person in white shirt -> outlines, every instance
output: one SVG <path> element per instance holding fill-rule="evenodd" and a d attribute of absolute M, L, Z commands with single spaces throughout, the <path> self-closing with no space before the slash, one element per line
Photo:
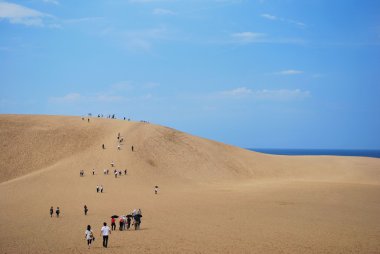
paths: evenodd
<path fill-rule="evenodd" d="M 87 241 L 88 247 L 89 248 L 90 248 L 92 241 L 95 240 L 94 235 L 93 237 L 93 232 L 91 230 L 91 226 L 89 225 L 88 224 L 87 229 L 85 232 L 85 237 Z"/>
<path fill-rule="evenodd" d="M 106 221 L 105 223 L 104 221 L 103 226 L 101 229 L 101 236 L 103 236 L 103 247 L 107 248 L 108 244 L 108 238 L 111 233 L 111 229 L 108 227 Z"/>

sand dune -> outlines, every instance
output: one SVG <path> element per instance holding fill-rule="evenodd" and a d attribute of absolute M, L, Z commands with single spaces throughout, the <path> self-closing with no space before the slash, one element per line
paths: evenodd
<path fill-rule="evenodd" d="M 0 115 L 1 160 L 0 181 L 0 224 L 3 229 L 0 235 L 0 253 L 103 253 L 99 231 L 102 221 L 108 221 L 112 214 L 125 214 L 135 208 L 141 208 L 144 216 L 141 231 L 115 232 L 110 237 L 109 253 L 356 253 L 380 253 L 380 160 L 371 158 L 325 156 L 309 157 L 296 157 L 265 155 L 194 136 L 165 127 L 145 123 L 93 118 L 88 122 L 78 117 L 9 115 Z M 98 237 L 92 249 L 88 250 L 83 236 L 86 224 L 91 224 Z M 115 179 L 112 175 L 104 176 L 102 172 L 105 168 L 111 169 L 110 161 L 114 161 L 117 169 L 128 169 L 128 175 Z M 48 211 L 51 205 L 62 208 L 62 218 L 49 218 Z M 118 151 L 116 137 L 119 132 L 125 141 Z M 103 194 L 95 193 L 96 184 L 102 184 L 105 190 Z M 89 207 L 89 215 L 85 217 L 82 210 L 84 203 Z M 160 193 L 154 196 L 153 185 L 160 185 Z M 81 169 L 86 171 L 85 177 L 78 177 Z M 92 177 L 91 172 L 94 167 L 97 173 Z M 100 149 L 104 142 L 106 149 Z"/>

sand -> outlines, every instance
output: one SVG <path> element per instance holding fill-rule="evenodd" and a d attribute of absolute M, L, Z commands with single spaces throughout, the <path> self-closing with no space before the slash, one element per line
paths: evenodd
<path fill-rule="evenodd" d="M 14 115 L 0 115 L 0 219 L 0 253 L 380 253 L 380 159 L 355 157 L 317 156 L 302 156 L 296 157 L 265 155 L 183 133 L 169 128 L 146 123 L 94 118 L 89 123 L 77 117 Z M 127 214 L 135 208 L 141 208 L 143 214 L 141 231 L 118 231 L 111 234 L 108 249 L 103 249 L 99 230 L 104 220 L 108 223 L 112 214 Z M 91 249 L 87 249 L 84 233 L 87 224 L 92 225 L 96 240 Z M 115 168 L 122 170 L 128 168 L 128 175 L 114 178 L 110 164 L 111 160 L 115 162 Z M 49 206 L 60 206 L 62 213 L 60 218 L 49 218 Z M 125 141 L 118 152 L 116 136 L 120 132 Z M 104 185 L 104 194 L 96 193 L 96 184 Z M 88 215 L 84 216 L 82 207 L 86 204 L 89 209 Z M 111 169 L 109 177 L 102 174 L 105 168 Z M 154 194 L 154 185 L 159 185 L 159 195 Z M 85 169 L 85 176 L 80 178 L 78 172 Z M 95 176 L 90 175 L 94 167 L 96 171 Z M 100 148 L 104 142 L 106 149 Z M 133 144 L 135 151 L 130 151 Z"/>

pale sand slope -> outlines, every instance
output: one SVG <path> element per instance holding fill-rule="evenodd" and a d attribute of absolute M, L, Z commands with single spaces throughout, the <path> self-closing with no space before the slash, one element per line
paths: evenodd
<path fill-rule="evenodd" d="M 0 177 L 0 253 L 240 253 L 380 253 L 380 160 L 369 158 L 339 157 L 302 157 L 272 156 L 256 153 L 182 133 L 171 129 L 150 124 L 92 118 L 90 124 L 78 117 L 0 115 L 1 160 Z M 101 247 L 100 226 L 114 214 L 125 214 L 135 208 L 141 208 L 143 212 L 143 222 L 141 231 L 115 232 L 110 236 L 109 248 L 105 250 Z M 128 175 L 115 179 L 112 174 L 105 176 L 100 172 L 109 167 L 113 159 L 117 169 L 128 168 Z M 92 225 L 97 238 L 91 250 L 87 249 L 84 237 L 86 224 Z M 48 212 L 51 205 L 61 207 L 63 214 L 59 219 L 49 217 Z M 126 141 L 120 152 L 116 149 L 118 131 Z M 95 190 L 96 184 L 103 184 L 106 193 L 97 194 Z M 160 186 L 160 195 L 153 195 L 153 188 L 156 184 Z M 89 215 L 85 217 L 82 210 L 85 203 L 89 208 Z M 79 177 L 79 169 L 85 169 L 86 177 Z M 97 170 L 95 176 L 89 175 L 93 167 Z M 102 142 L 107 146 L 106 150 L 101 149 Z M 132 143 L 135 147 L 135 153 L 130 150 Z"/>

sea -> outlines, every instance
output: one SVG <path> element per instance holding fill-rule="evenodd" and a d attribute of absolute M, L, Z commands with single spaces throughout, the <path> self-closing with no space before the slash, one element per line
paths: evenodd
<path fill-rule="evenodd" d="M 278 155 L 292 155 L 294 156 L 311 155 L 344 156 L 354 156 L 367 157 L 380 158 L 380 150 L 365 150 L 343 149 L 283 149 L 255 148 L 249 148 L 248 150 L 264 153 Z"/>

